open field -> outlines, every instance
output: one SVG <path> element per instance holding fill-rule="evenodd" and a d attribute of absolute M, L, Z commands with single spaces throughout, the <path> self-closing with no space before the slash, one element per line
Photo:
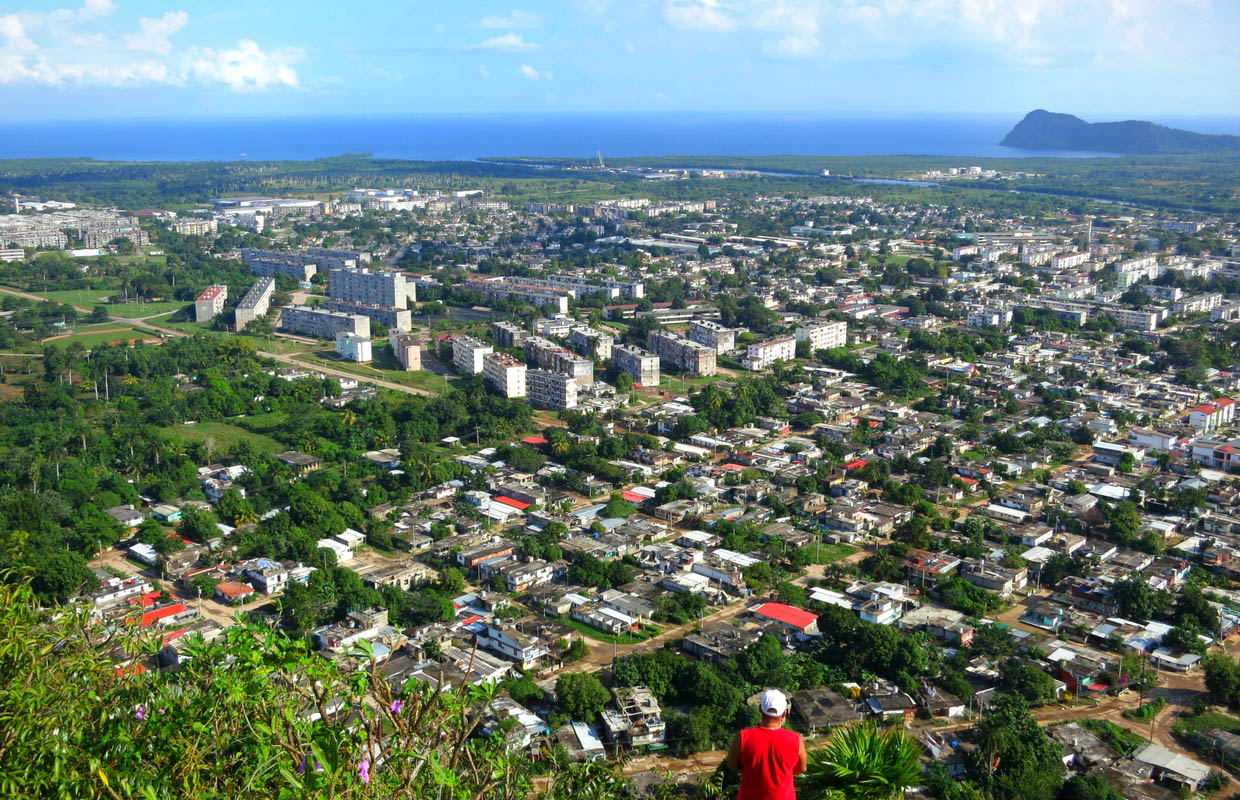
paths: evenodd
<path fill-rule="evenodd" d="M 41 297 L 61 303 L 89 309 L 95 305 L 103 303 L 104 299 L 112 295 L 115 290 L 105 289 L 82 289 L 78 290 L 70 290 L 31 292 Z"/>
<path fill-rule="evenodd" d="M 200 442 L 211 438 L 217 450 L 224 449 L 231 450 L 236 441 L 247 440 L 257 450 L 264 453 L 275 453 L 286 449 L 284 445 L 268 435 L 253 432 L 225 422 L 210 421 L 198 423 L 194 425 L 178 425 L 165 428 L 165 432 L 179 439 L 189 442 Z"/>
<path fill-rule="evenodd" d="M 44 340 L 44 344 L 53 344 L 67 346 L 74 343 L 79 343 L 88 348 L 103 344 L 140 339 L 156 338 L 151 334 L 138 331 L 131 327 L 120 325 L 116 323 L 103 323 L 99 325 L 85 326 L 67 334 L 50 337 Z"/>
<path fill-rule="evenodd" d="M 184 307 L 190 303 L 179 301 L 160 301 L 156 302 L 134 302 L 107 306 L 108 314 L 128 318 L 142 318 L 165 313 L 173 312 Z"/>
<path fill-rule="evenodd" d="M 454 380 L 426 370 L 408 371 L 399 369 L 390 351 L 386 348 L 374 348 L 374 361 L 369 364 L 359 364 L 335 358 L 334 352 L 329 350 L 320 350 L 299 354 L 299 359 L 307 363 L 320 364 L 363 377 L 386 380 L 413 388 L 434 392 L 443 392 L 446 385 L 450 387 Z"/>

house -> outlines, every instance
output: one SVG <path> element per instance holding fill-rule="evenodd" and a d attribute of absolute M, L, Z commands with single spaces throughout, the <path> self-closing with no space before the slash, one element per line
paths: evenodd
<path fill-rule="evenodd" d="M 105 509 L 104 513 L 116 520 L 119 525 L 127 531 L 132 531 L 144 522 L 146 517 L 141 511 L 136 510 L 132 504 L 128 504 Z"/>
<path fill-rule="evenodd" d="M 319 469 L 322 464 L 320 459 L 298 451 L 292 451 L 290 450 L 275 454 L 275 458 L 298 474 L 302 474 Z"/>
<path fill-rule="evenodd" d="M 236 581 L 227 580 L 217 584 L 215 590 L 215 597 L 218 601 L 229 604 L 242 603 L 256 593 L 255 587 Z"/>
<path fill-rule="evenodd" d="M 914 550 L 909 553 L 909 558 L 905 565 L 910 581 L 920 586 L 934 585 L 939 579 L 948 575 L 955 571 L 961 564 L 960 559 L 945 553 L 932 553 L 921 550 Z"/>
<path fill-rule="evenodd" d="M 811 735 L 818 731 L 851 723 L 860 720 L 862 715 L 855 701 L 846 698 L 828 688 L 797 691 L 790 697 L 790 717 L 797 727 Z"/>
<path fill-rule="evenodd" d="M 516 662 L 524 669 L 530 670 L 549 654 L 549 647 L 538 638 L 519 631 L 511 622 L 483 622 L 483 630 L 477 634 L 478 646 Z"/>
<path fill-rule="evenodd" d="M 928 716 L 938 718 L 955 718 L 963 715 L 966 707 L 964 702 L 954 695 L 942 689 L 932 686 L 926 686 L 917 696 L 918 705 Z"/>
<path fill-rule="evenodd" d="M 1201 790 L 1210 771 L 1208 766 L 1152 742 L 1147 742 L 1136 749 L 1131 756 L 1132 760 L 1139 763 L 1153 781 L 1178 789 L 1184 788 L 1191 792 Z"/>
<path fill-rule="evenodd" d="M 362 575 L 363 583 L 372 588 L 377 589 L 387 586 L 393 586 L 405 591 L 429 581 L 431 577 L 431 570 L 424 565 L 414 562 L 390 564 L 374 571 Z"/>
<path fill-rule="evenodd" d="M 656 747 L 663 743 L 665 736 L 665 726 L 658 701 L 650 690 L 642 685 L 613 689 L 613 708 L 604 709 L 601 713 L 602 727 L 610 741 L 632 747 Z"/>
<path fill-rule="evenodd" d="M 807 636 L 815 636 L 819 634 L 817 622 L 818 614 L 783 603 L 769 602 L 761 605 L 753 610 L 754 616 L 760 620 L 775 622 L 789 633 Z"/>
<path fill-rule="evenodd" d="M 1007 568 L 984 559 L 978 560 L 966 559 L 959 573 L 962 578 L 972 584 L 997 593 L 1006 598 L 1016 590 L 1027 586 L 1028 571 L 1026 567 L 1014 568 Z"/>
<path fill-rule="evenodd" d="M 169 504 L 157 504 L 152 509 L 152 515 L 158 520 L 162 522 L 174 522 L 179 521 L 182 517 L 182 512 L 180 508 Z"/>
<path fill-rule="evenodd" d="M 751 626 L 734 625 L 728 622 L 715 622 L 698 631 L 689 633 L 681 640 L 681 647 L 685 652 L 708 660 L 716 664 L 720 664 L 739 655 L 743 650 L 760 638 L 761 631 Z"/>

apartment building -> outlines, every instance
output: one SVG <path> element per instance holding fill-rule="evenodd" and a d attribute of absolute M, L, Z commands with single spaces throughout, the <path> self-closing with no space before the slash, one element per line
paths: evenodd
<path fill-rule="evenodd" d="M 279 326 L 285 330 L 303 335 L 327 339 L 334 341 L 337 333 L 342 331 L 369 338 L 370 322 L 365 316 L 330 311 L 299 305 L 286 305 L 281 310 Z"/>
<path fill-rule="evenodd" d="M 285 253 L 247 248 L 243 248 L 241 252 L 243 261 L 255 276 L 271 276 L 288 275 L 301 282 L 308 282 L 318 270 L 318 264 L 312 257 L 299 253 Z"/>
<path fill-rule="evenodd" d="M 568 292 L 562 290 L 529 285 L 522 283 L 520 278 L 483 280 L 478 279 L 465 281 L 462 285 L 464 289 L 477 292 L 485 298 L 493 300 L 509 299 L 539 306 L 552 306 L 556 313 L 567 314 L 569 309 L 568 302 L 570 296 Z"/>
<path fill-rule="evenodd" d="M 1240 437 L 1227 440 L 1208 437 L 1204 437 L 1193 442 L 1192 449 L 1192 459 L 1197 463 L 1212 468 L 1230 472 L 1240 470 Z"/>
<path fill-rule="evenodd" d="M 967 327 L 997 327 L 1011 322 L 1013 315 L 1011 308 L 1001 308 L 999 309 L 978 309 L 969 312 L 967 318 Z"/>
<path fill-rule="evenodd" d="M 366 268 L 343 268 L 331 270 L 329 274 L 329 296 L 334 300 L 347 301 L 375 306 L 394 307 L 400 309 L 407 309 L 409 300 L 416 300 L 416 285 L 408 282 L 404 274 L 396 271 L 372 271 Z"/>
<path fill-rule="evenodd" d="M 235 310 L 235 328 L 238 332 L 243 331 L 248 324 L 255 319 L 265 316 L 269 310 L 270 302 L 275 290 L 275 277 L 260 277 L 245 294 L 239 302 Z"/>
<path fill-rule="evenodd" d="M 509 399 L 526 396 L 527 366 L 506 353 L 489 353 L 483 360 L 483 373 L 486 380 L 498 393 Z"/>
<path fill-rule="evenodd" d="M 1126 289 L 1140 281 L 1157 277 L 1161 272 L 1155 255 L 1149 255 L 1122 262 L 1116 265 L 1117 279 L 1117 286 L 1121 289 Z"/>
<path fill-rule="evenodd" d="M 25 260 L 25 251 L 21 248 L 0 248 L 0 262 L 8 263 Z"/>
<path fill-rule="evenodd" d="M 337 354 L 346 359 L 358 363 L 365 363 L 372 361 L 372 344 L 369 334 L 361 335 L 340 329 L 335 335 L 336 349 Z"/>
<path fill-rule="evenodd" d="M 612 356 L 614 337 L 608 334 L 586 327 L 579 326 L 572 329 L 569 335 L 569 343 L 579 354 L 601 361 L 610 360 Z"/>
<path fill-rule="evenodd" d="M 758 371 L 767 368 L 777 360 L 789 361 L 795 358 L 796 352 L 796 339 L 792 337 L 781 337 L 749 345 L 743 364 L 746 369 Z"/>
<path fill-rule="evenodd" d="M 1074 252 L 1074 253 L 1059 255 L 1054 257 L 1051 261 L 1052 268 L 1059 270 L 1064 270 L 1071 269 L 1089 262 L 1091 255 L 1089 252 Z"/>
<path fill-rule="evenodd" d="M 583 358 L 552 341 L 539 336 L 527 336 L 523 343 L 523 347 L 527 360 L 530 364 L 539 368 L 562 373 L 570 376 L 582 387 L 593 383 L 593 361 Z"/>
<path fill-rule="evenodd" d="M 413 334 L 399 328 L 389 329 L 388 339 L 390 348 L 395 358 L 405 371 L 416 371 L 421 369 L 421 348 Z"/>
<path fill-rule="evenodd" d="M 408 308 L 382 305 L 377 305 L 359 302 L 334 299 L 330 299 L 323 303 L 322 307 L 329 310 L 365 316 L 389 328 L 411 329 L 412 325 L 412 313 Z"/>
<path fill-rule="evenodd" d="M 1179 299 L 1171 305 L 1171 312 L 1176 314 L 1209 313 L 1223 306 L 1223 295 L 1219 293 L 1204 293 Z"/>
<path fill-rule="evenodd" d="M 195 321 L 200 323 L 208 322 L 223 310 L 227 297 L 227 285 L 212 285 L 203 290 L 197 297 L 195 301 Z"/>
<path fill-rule="evenodd" d="M 815 323 L 798 327 L 796 331 L 796 341 L 809 341 L 811 354 L 821 350 L 844 347 L 847 343 L 848 324 L 843 321 L 834 321 L 830 322 Z"/>
<path fill-rule="evenodd" d="M 1219 397 L 1199 405 L 1191 410 L 1188 416 L 1188 421 L 1191 426 L 1198 431 L 1204 433 L 1232 423 L 1235 419 L 1236 405 L 1235 401 L 1226 397 Z"/>
<path fill-rule="evenodd" d="M 645 387 L 658 386 L 660 381 L 660 364 L 659 357 L 653 353 L 632 345 L 618 344 L 612 348 L 612 360 L 619 371 L 630 376 L 636 384 Z"/>
<path fill-rule="evenodd" d="M 557 372 L 540 369 L 528 369 L 526 374 L 527 380 L 526 394 L 531 404 L 539 408 L 555 410 L 563 410 L 577 408 L 578 385 L 570 376 Z"/>
<path fill-rule="evenodd" d="M 629 281 L 576 276 L 557 274 L 546 279 L 552 287 L 566 289 L 576 289 L 580 294 L 602 293 L 611 298 L 619 298 L 642 299 L 644 295 L 644 284 L 641 280 Z"/>
<path fill-rule="evenodd" d="M 694 375 L 710 376 L 717 374 L 717 352 L 713 349 L 688 339 L 673 332 L 662 330 L 654 330 L 649 333 L 647 342 L 648 350 L 658 356 L 661 362 L 666 362 L 679 369 Z"/>
<path fill-rule="evenodd" d="M 317 259 L 317 263 L 327 270 L 350 267 L 355 267 L 371 262 L 371 254 L 356 251 L 318 247 L 309 247 L 304 249 L 304 253 Z"/>
<path fill-rule="evenodd" d="M 216 232 L 218 226 L 216 220 L 212 219 L 207 220 L 199 219 L 185 219 L 183 220 L 178 220 L 172 223 L 172 230 L 181 235 L 186 235 L 205 236 Z"/>
<path fill-rule="evenodd" d="M 694 319 L 689 322 L 688 338 L 692 341 L 715 350 L 717 354 L 725 353 L 735 348 L 735 330 L 712 320 L 702 320 Z"/>
<path fill-rule="evenodd" d="M 491 334 L 498 347 L 505 348 L 522 347 L 524 341 L 530 334 L 514 322 L 506 321 L 500 321 L 492 324 Z"/>
<path fill-rule="evenodd" d="M 454 368 L 461 374 L 478 374 L 483 372 L 485 357 L 493 352 L 492 346 L 470 336 L 457 336 L 452 340 Z"/>

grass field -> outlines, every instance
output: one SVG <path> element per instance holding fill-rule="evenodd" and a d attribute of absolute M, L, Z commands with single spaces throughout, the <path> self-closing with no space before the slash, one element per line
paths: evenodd
<path fill-rule="evenodd" d="M 425 370 L 407 371 L 397 369 L 395 360 L 387 348 L 374 348 L 375 360 L 370 364 L 359 364 L 336 359 L 330 351 L 321 350 L 302 354 L 298 357 L 307 362 L 331 367 L 363 377 L 388 381 L 427 391 L 441 393 L 445 389 L 445 377 Z M 446 381 L 450 387 L 455 380 L 449 376 Z"/>
<path fill-rule="evenodd" d="M 1195 733 L 1213 728 L 1217 728 L 1234 734 L 1240 732 L 1240 718 L 1223 713 L 1206 711 L 1198 714 L 1193 714 L 1179 718 L 1174 725 L 1174 730 L 1182 735 L 1189 736 Z"/>
<path fill-rule="evenodd" d="M 858 548 L 849 544 L 841 543 L 821 545 L 816 547 L 816 556 L 815 561 L 819 564 L 829 564 L 847 557 L 858 551 Z"/>
<path fill-rule="evenodd" d="M 560 621 L 577 630 L 582 634 L 598 641 L 617 644 L 637 644 L 660 634 L 662 630 L 658 627 L 653 625 L 642 625 L 638 633 L 616 635 L 603 632 L 585 623 L 565 618 Z"/>
<path fill-rule="evenodd" d="M 108 313 L 112 315 L 127 318 L 139 318 L 173 312 L 185 307 L 188 303 L 180 301 L 160 301 L 141 303 L 137 302 L 107 306 Z"/>
<path fill-rule="evenodd" d="M 252 432 L 228 423 L 212 421 L 199 423 L 191 426 L 185 425 L 171 426 L 163 429 L 171 435 L 186 442 L 200 442 L 210 438 L 216 449 L 225 449 L 230 451 L 235 443 L 242 440 L 248 440 L 255 449 L 264 453 L 273 453 L 285 450 L 285 446 L 270 436 Z"/>
<path fill-rule="evenodd" d="M 136 339 L 156 338 L 154 334 L 140 332 L 131 327 L 120 325 L 116 323 L 105 323 L 98 325 L 94 325 L 81 328 L 66 336 L 44 340 L 46 344 L 65 346 L 78 342 L 88 349 L 98 345 L 121 341 L 128 341 Z"/>
<path fill-rule="evenodd" d="M 113 294 L 115 290 L 101 289 L 84 289 L 80 290 L 67 290 L 40 292 L 32 292 L 38 296 L 58 302 L 83 308 L 90 309 L 95 305 L 102 303 L 104 299 Z"/>

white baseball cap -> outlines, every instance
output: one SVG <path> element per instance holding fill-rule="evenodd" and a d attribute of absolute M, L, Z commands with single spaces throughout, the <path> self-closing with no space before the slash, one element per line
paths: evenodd
<path fill-rule="evenodd" d="M 787 711 L 788 703 L 786 696 L 780 691 L 776 689 L 767 689 L 763 694 L 761 698 L 760 705 L 761 710 L 764 715 L 776 717 L 781 716 Z"/>

